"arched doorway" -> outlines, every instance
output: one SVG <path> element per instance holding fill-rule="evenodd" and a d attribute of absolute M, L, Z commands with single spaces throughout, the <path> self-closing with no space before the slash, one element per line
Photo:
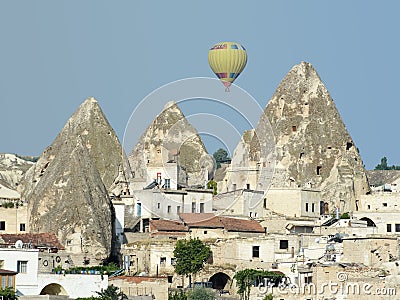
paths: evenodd
<path fill-rule="evenodd" d="M 41 290 L 40 295 L 63 295 L 68 296 L 68 294 L 64 288 L 59 284 L 55 283 L 52 283 L 47 285 Z"/>
<path fill-rule="evenodd" d="M 376 225 L 371 219 L 367 217 L 364 217 L 359 220 L 362 220 L 367 222 L 367 227 L 376 227 Z"/>
<path fill-rule="evenodd" d="M 219 272 L 210 277 L 209 281 L 212 282 L 212 288 L 214 289 L 221 290 L 225 289 L 225 288 L 227 284 L 231 279 L 228 275 L 222 272 Z"/>

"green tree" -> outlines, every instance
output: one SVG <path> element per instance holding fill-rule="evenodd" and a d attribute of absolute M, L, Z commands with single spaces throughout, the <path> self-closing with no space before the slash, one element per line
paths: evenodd
<path fill-rule="evenodd" d="M 383 157 L 382 159 L 381 157 L 381 163 L 376 166 L 375 165 L 375 170 L 400 170 L 400 166 L 395 165 L 389 166 L 388 163 L 387 157 Z"/>
<path fill-rule="evenodd" d="M 208 189 L 212 189 L 213 190 L 213 194 L 216 195 L 217 193 L 217 184 L 214 180 L 210 180 L 209 182 L 208 180 L 207 187 Z"/>
<path fill-rule="evenodd" d="M 228 158 L 228 152 L 225 150 L 221 148 L 219 148 L 213 155 L 213 156 L 215 160 L 217 165 L 217 169 L 221 167 L 221 162 L 223 162 L 227 160 Z"/>
<path fill-rule="evenodd" d="M 126 294 L 121 291 L 119 291 L 119 288 L 113 285 L 111 285 L 106 288 L 108 289 L 102 289 L 101 292 L 96 292 L 99 296 L 100 297 L 96 297 L 100 300 L 127 300 L 128 298 Z"/>
<path fill-rule="evenodd" d="M 233 279 L 236 280 L 238 288 L 238 293 L 241 297 L 241 299 L 248 300 L 250 297 L 250 292 L 251 286 L 256 286 L 260 283 L 264 283 L 264 279 L 273 282 L 277 285 L 285 275 L 284 274 L 280 274 L 273 272 L 261 270 L 249 269 L 245 269 L 235 273 Z"/>
<path fill-rule="evenodd" d="M 197 273 L 203 269 L 204 265 L 211 255 L 212 253 L 209 246 L 205 244 L 197 238 L 198 239 L 194 239 L 190 238 L 189 240 L 178 240 L 174 249 L 175 263 L 174 267 L 175 271 L 178 275 L 184 275 L 189 276 L 189 286 L 191 286 L 191 276 Z"/>
<path fill-rule="evenodd" d="M 388 166 L 387 163 L 387 159 L 388 158 L 384 157 L 382 158 L 381 159 L 381 163 L 376 166 L 375 169 L 376 170 L 387 170 Z"/>
<path fill-rule="evenodd" d="M 18 295 L 17 295 L 12 287 L 6 287 L 8 288 L 0 289 L 0 297 L 4 300 L 14 300 L 18 299 Z"/>
<path fill-rule="evenodd" d="M 214 291 L 214 290 L 201 287 L 197 287 L 199 288 L 194 288 L 193 290 L 189 292 L 188 296 L 188 300 L 214 300 L 216 295 L 216 294 Z"/>

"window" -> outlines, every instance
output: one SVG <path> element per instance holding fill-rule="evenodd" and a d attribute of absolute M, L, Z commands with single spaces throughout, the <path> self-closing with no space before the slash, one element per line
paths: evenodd
<path fill-rule="evenodd" d="M 160 203 L 157 203 L 157 209 L 160 209 Z"/>
<path fill-rule="evenodd" d="M 25 223 L 20 223 L 20 231 L 25 231 L 26 229 Z"/>
<path fill-rule="evenodd" d="M 383 207 L 387 207 L 389 205 L 386 203 L 382 203 L 383 205 Z"/>
<path fill-rule="evenodd" d="M 312 203 L 312 207 L 311 211 L 314 212 L 315 212 L 315 203 Z"/>
<path fill-rule="evenodd" d="M 233 191 L 236 191 L 236 184 L 233 184 Z"/>
<path fill-rule="evenodd" d="M 246 184 L 246 189 L 249 190 L 250 188 L 250 184 Z"/>
<path fill-rule="evenodd" d="M 316 175 L 321 175 L 321 172 L 322 166 L 317 166 Z"/>
<path fill-rule="evenodd" d="M 171 265 L 175 265 L 176 259 L 175 258 L 171 258 Z"/>
<path fill-rule="evenodd" d="M 263 208 L 266 209 L 267 207 L 267 200 L 268 199 L 264 198 L 263 203 Z"/>
<path fill-rule="evenodd" d="M 3 275 L 5 276 L 2 276 L 2 289 L 5 289 L 7 286 L 7 276 Z"/>
<path fill-rule="evenodd" d="M 261 247 L 257 246 L 253 246 L 252 249 L 252 257 L 254 258 L 258 258 L 259 256 L 259 248 Z"/>
<path fill-rule="evenodd" d="M 297 131 L 297 127 L 296 126 L 292 126 L 292 131 L 295 132 Z"/>
<path fill-rule="evenodd" d="M 167 208 L 167 213 L 171 213 L 171 207 L 169 204 Z"/>
<path fill-rule="evenodd" d="M 280 244 L 279 249 L 286 249 L 286 251 L 289 247 L 288 246 L 288 240 L 280 240 Z"/>
<path fill-rule="evenodd" d="M 204 213 L 204 203 L 200 203 L 200 213 Z"/>
<path fill-rule="evenodd" d="M 196 211 L 196 202 L 192 202 L 192 213 L 195 213 Z"/>
<path fill-rule="evenodd" d="M 307 202 L 305 205 L 305 211 L 308 212 L 309 210 L 309 205 Z"/>
<path fill-rule="evenodd" d="M 392 228 L 391 224 L 387 224 L 387 232 L 392 232 Z"/>
<path fill-rule="evenodd" d="M 8 287 L 13 287 L 14 286 L 13 281 L 13 276 L 10 276 L 9 274 L 8 279 Z"/>
<path fill-rule="evenodd" d="M 0 221 L 0 230 L 5 230 L 5 221 Z"/>
<path fill-rule="evenodd" d="M 165 266 L 166 262 L 166 257 L 160 257 L 160 266 Z"/>
<path fill-rule="evenodd" d="M 369 210 L 371 208 L 370 205 L 367 205 L 367 209 Z"/>
<path fill-rule="evenodd" d="M 209 233 L 205 230 L 205 231 L 202 232 L 205 234 Z"/>
<path fill-rule="evenodd" d="M 182 207 L 178 206 L 177 207 L 177 214 L 181 213 L 180 212 L 180 208 Z"/>
<path fill-rule="evenodd" d="M 395 224 L 395 232 L 400 232 L 400 224 Z"/>
<path fill-rule="evenodd" d="M 27 261 L 17 261 L 17 272 L 20 273 L 27 273 Z"/>
<path fill-rule="evenodd" d="M 165 189 L 170 189 L 170 179 L 165 179 Z"/>

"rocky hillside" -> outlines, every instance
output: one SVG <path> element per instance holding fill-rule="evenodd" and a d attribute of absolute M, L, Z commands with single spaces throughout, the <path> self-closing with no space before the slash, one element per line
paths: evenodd
<path fill-rule="evenodd" d="M 321 189 L 323 200 L 340 207 L 343 212 L 355 209 L 355 202 L 361 194 L 365 194 L 369 191 L 369 187 L 365 169 L 357 148 L 346 128 L 327 89 L 311 64 L 303 62 L 298 65 L 294 66 L 279 84 L 274 94 L 266 106 L 265 113 L 269 118 L 275 135 L 276 147 L 276 165 L 273 186 L 288 187 L 293 180 L 297 186 Z"/>
<path fill-rule="evenodd" d="M 120 168 L 122 168 L 122 148 L 118 139 L 95 99 L 89 97 L 71 117 L 52 144 L 44 150 L 36 164 L 25 174 L 21 200 L 28 202 L 29 221 L 32 232 L 54 232 L 60 240 L 62 244 L 81 245 L 80 251 L 90 257 L 100 260 L 107 258 L 111 252 L 113 213 L 112 205 L 107 190 L 112 186 Z"/>
<path fill-rule="evenodd" d="M 26 159 L 22 157 L 12 154 L 4 153 L 0 153 L 0 184 L 9 188 L 17 190 L 19 183 L 26 172 L 34 163 L 33 160 L 35 160 L 34 158 Z"/>
<path fill-rule="evenodd" d="M 209 156 L 203 143 L 195 128 L 188 122 L 184 115 L 175 102 L 168 102 L 163 110 L 153 121 L 142 135 L 129 156 L 129 162 L 136 178 L 141 178 L 150 183 L 155 178 L 150 178 L 147 173 L 147 166 L 162 166 L 168 161 L 173 160 L 177 161 L 180 168 L 179 175 L 179 184 L 185 186 L 204 185 L 204 168 L 211 173 L 213 169 L 213 161 Z"/>
<path fill-rule="evenodd" d="M 379 186 L 385 184 L 390 184 L 400 178 L 400 170 L 368 170 L 367 173 L 368 179 L 370 184 L 375 186 Z"/>

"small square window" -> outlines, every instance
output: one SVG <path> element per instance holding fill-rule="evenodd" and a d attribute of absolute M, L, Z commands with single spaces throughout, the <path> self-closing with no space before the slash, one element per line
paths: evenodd
<path fill-rule="evenodd" d="M 204 213 L 204 203 L 200 203 L 200 213 Z"/>
<path fill-rule="evenodd" d="M 177 214 L 181 213 L 180 212 L 180 208 L 182 207 L 178 206 L 177 207 Z"/>
<path fill-rule="evenodd" d="M 395 224 L 395 232 L 400 232 L 400 224 Z"/>
<path fill-rule="evenodd" d="M 387 207 L 389 205 L 386 203 L 382 203 L 383 207 Z"/>
<path fill-rule="evenodd" d="M 288 250 L 286 249 L 290 248 L 288 246 L 288 240 L 280 240 L 280 246 L 279 246 L 281 250 L 284 249 Z"/>
<path fill-rule="evenodd" d="M 387 232 L 392 232 L 392 225 L 391 224 L 387 224 Z"/>
<path fill-rule="evenodd" d="M 0 221 L 0 230 L 5 230 L 5 221 Z"/>
<path fill-rule="evenodd" d="M 170 204 L 167 208 L 167 212 L 170 213 L 171 213 L 171 208 Z"/>
<path fill-rule="evenodd" d="M 20 223 L 20 231 L 25 231 L 26 229 L 25 223 Z"/>
<path fill-rule="evenodd" d="M 305 211 L 308 212 L 309 210 L 309 205 L 307 202 L 305 205 Z"/>

